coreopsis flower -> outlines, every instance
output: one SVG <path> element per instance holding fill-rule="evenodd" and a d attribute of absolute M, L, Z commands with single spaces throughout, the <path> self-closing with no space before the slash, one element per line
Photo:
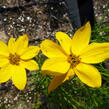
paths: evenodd
<path fill-rule="evenodd" d="M 86 24 L 76 31 L 72 39 L 66 34 L 63 32 L 57 32 L 56 35 L 56 39 L 59 41 L 60 45 L 57 44 L 52 41 L 48 40 L 44 40 L 41 44 L 41 49 L 43 54 L 47 56 L 49 59 L 46 60 L 42 66 L 42 72 L 43 74 L 47 74 L 53 76 L 53 81 L 52 79 L 51 83 L 48 88 L 48 92 L 52 91 L 54 89 L 59 85 L 75 75 L 84 83 L 89 86 L 95 88 L 95 87 L 97 88 L 101 86 L 101 81 L 102 83 L 100 72 L 92 65 L 89 64 L 94 64 L 99 63 L 103 61 L 109 57 L 109 43 L 93 43 L 89 44 L 91 33 L 91 27 L 89 22 L 86 23 Z"/>
<path fill-rule="evenodd" d="M 9 41 L 7 46 L 3 41 L 0 40 L 0 69 L 1 67 L 0 72 L 0 83 L 3 83 L 9 80 L 10 79 L 12 79 L 13 84 L 20 90 L 23 90 L 25 87 L 27 79 L 26 74 L 26 70 L 24 69 L 33 70 L 37 70 L 38 68 L 38 64 L 36 63 L 37 62 L 31 59 L 36 56 L 38 53 L 40 49 L 38 48 L 40 47 L 34 46 L 28 46 L 28 42 L 29 40 L 27 36 L 28 35 L 22 35 L 24 36 L 20 36 L 16 41 L 15 38 L 10 37 Z"/>

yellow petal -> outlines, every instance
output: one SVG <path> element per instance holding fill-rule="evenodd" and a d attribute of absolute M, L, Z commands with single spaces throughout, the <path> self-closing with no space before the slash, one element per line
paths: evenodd
<path fill-rule="evenodd" d="M 34 57 L 39 53 L 40 49 L 38 46 L 29 46 L 21 56 L 21 59 L 27 60 L 33 58 Z"/>
<path fill-rule="evenodd" d="M 66 76 L 66 74 L 65 74 L 61 76 L 57 76 L 53 78 L 48 88 L 48 93 L 49 93 L 55 89 L 60 85 L 62 84 Z"/>
<path fill-rule="evenodd" d="M 43 54 L 50 58 L 59 57 L 65 57 L 66 59 L 66 54 L 62 48 L 60 46 L 53 42 L 49 40 L 45 40 L 41 43 L 40 47 L 41 45 L 41 49 L 43 53 Z"/>
<path fill-rule="evenodd" d="M 10 69 L 12 77 L 13 84 L 20 90 L 23 90 L 25 87 L 27 79 L 26 74 L 26 73 L 25 69 L 20 66 L 11 65 Z"/>
<path fill-rule="evenodd" d="M 14 54 L 15 52 L 15 38 L 11 37 L 8 42 L 8 48 L 10 53 Z"/>
<path fill-rule="evenodd" d="M 25 68 L 32 71 L 32 70 L 36 70 L 39 69 L 37 62 L 33 60 L 30 60 L 26 61 L 20 61 L 20 65 Z"/>
<path fill-rule="evenodd" d="M 4 42 L 0 40 L 0 55 L 7 56 L 9 56 L 9 51 L 7 46 Z"/>
<path fill-rule="evenodd" d="M 48 88 L 48 91 L 49 93 L 55 89 L 64 82 L 74 76 L 74 72 L 71 68 L 66 74 L 59 76 L 54 77 L 51 82 Z"/>
<path fill-rule="evenodd" d="M 21 55 L 25 50 L 28 46 L 28 40 L 29 40 L 27 35 L 25 34 L 22 36 L 18 36 L 20 37 L 16 40 L 15 47 L 16 53 L 19 55 Z"/>
<path fill-rule="evenodd" d="M 4 66 L 9 63 L 9 62 L 8 58 L 4 56 L 0 56 L 0 67 Z"/>
<path fill-rule="evenodd" d="M 75 74 L 73 69 L 70 68 L 68 72 L 67 71 L 66 79 L 63 81 L 65 81 L 72 78 L 72 76 L 73 78 Z"/>
<path fill-rule="evenodd" d="M 68 71 L 70 67 L 70 63 L 66 62 L 68 61 L 63 58 L 54 58 L 50 59 L 47 59 L 42 66 L 42 71 L 45 71 L 41 73 L 44 73 L 49 75 L 58 76 L 64 74 Z M 49 71 L 50 71 L 50 72 L 49 73 Z M 51 72 L 53 73 L 50 73 Z"/>
<path fill-rule="evenodd" d="M 3 83 L 8 81 L 11 77 L 10 70 L 9 72 L 10 67 L 7 65 L 3 67 L 0 69 L 0 83 Z"/>
<path fill-rule="evenodd" d="M 90 44 L 87 48 L 85 48 L 80 56 L 82 62 L 87 63 L 94 63 L 92 64 L 96 63 L 99 63 L 103 61 L 108 58 L 109 58 L 109 43 L 94 43 Z"/>
<path fill-rule="evenodd" d="M 76 54 L 74 55 L 79 55 L 84 48 L 89 44 L 91 33 L 91 27 L 89 22 L 86 23 L 86 24 L 79 29 L 77 30 L 72 39 L 72 53 Z"/>
<path fill-rule="evenodd" d="M 101 85 L 102 80 L 101 79 L 101 74 L 100 73 L 94 66 L 86 64 L 80 63 L 76 68 L 75 72 L 79 79 L 84 83 L 91 87 L 96 88 L 100 87 Z"/>
<path fill-rule="evenodd" d="M 71 45 L 72 41 L 71 39 L 66 33 L 62 32 L 57 32 L 56 34 L 56 38 L 59 42 L 61 46 L 65 51 L 67 54 L 71 54 L 71 50 L 70 52 L 71 49 Z"/>

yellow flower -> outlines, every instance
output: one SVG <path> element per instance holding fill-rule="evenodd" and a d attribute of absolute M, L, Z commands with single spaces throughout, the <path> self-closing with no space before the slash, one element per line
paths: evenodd
<path fill-rule="evenodd" d="M 3 42 L 0 40 L 0 68 L 1 66 L 0 73 L 0 83 L 3 83 L 9 80 L 10 79 L 12 79 L 13 83 L 19 90 L 23 90 L 25 87 L 27 79 L 26 75 L 26 71 L 25 69 L 31 70 L 35 70 L 38 69 L 38 65 L 34 60 L 30 60 L 37 55 L 40 49 L 38 48 L 40 47 L 34 46 L 28 46 L 28 40 L 29 40 L 27 36 L 28 35 L 22 35 L 24 36 L 20 36 L 16 41 L 14 38 L 10 38 L 8 44 L 8 46 Z"/>
<path fill-rule="evenodd" d="M 80 80 L 84 83 L 91 87 L 100 87 L 101 85 L 101 76 L 100 72 L 93 66 L 88 64 L 94 64 L 99 63 L 103 61 L 109 57 L 109 43 L 93 43 L 89 44 L 91 33 L 91 29 L 90 24 L 88 21 L 84 26 L 77 30 L 72 38 L 72 39 L 66 34 L 62 32 L 57 32 L 56 35 L 56 39 L 59 41 L 60 45 L 60 46 L 53 42 L 49 40 L 44 40 L 41 44 L 41 49 L 44 55 L 45 55 L 50 59 L 47 59 L 44 63 L 42 67 L 42 73 L 50 75 L 54 77 L 51 83 L 48 88 L 48 92 L 52 91 L 53 90 L 59 85 L 75 75 L 77 75 Z"/>

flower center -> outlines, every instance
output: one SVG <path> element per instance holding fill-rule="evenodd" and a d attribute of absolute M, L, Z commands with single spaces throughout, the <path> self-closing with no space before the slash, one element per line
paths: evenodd
<path fill-rule="evenodd" d="M 79 56 L 76 56 L 72 54 L 72 55 L 69 56 L 68 61 L 71 65 L 71 68 L 73 68 L 77 66 L 80 62 L 80 60 Z"/>
<path fill-rule="evenodd" d="M 11 64 L 15 65 L 19 65 L 20 57 L 20 56 L 15 53 L 14 55 L 12 54 L 9 55 L 9 60 Z"/>

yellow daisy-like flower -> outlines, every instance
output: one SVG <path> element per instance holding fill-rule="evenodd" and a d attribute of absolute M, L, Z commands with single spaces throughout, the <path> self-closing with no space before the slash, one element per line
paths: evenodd
<path fill-rule="evenodd" d="M 0 40 L 0 68 L 1 66 L 0 73 L 0 83 L 3 83 L 9 80 L 10 79 L 12 79 L 13 83 L 19 90 L 23 90 L 25 87 L 27 79 L 26 74 L 26 70 L 24 69 L 33 70 L 37 70 L 38 68 L 38 64 L 33 60 L 31 59 L 34 57 L 38 54 L 39 50 L 40 50 L 39 47 L 35 46 L 28 46 L 28 42 L 29 40 L 27 36 L 28 35 L 22 35 L 24 36 L 20 36 L 16 41 L 15 38 L 10 38 L 8 43 L 8 47 L 3 41 Z"/>
<path fill-rule="evenodd" d="M 93 43 L 89 44 L 89 42 L 91 34 L 91 27 L 89 22 L 87 22 L 84 26 L 77 30 L 72 38 L 72 39 L 66 34 L 62 32 L 57 32 L 56 35 L 56 39 L 59 41 L 60 45 L 60 46 L 53 42 L 49 40 L 44 40 L 41 44 L 41 49 L 44 55 L 45 55 L 50 59 L 47 59 L 44 63 L 42 67 L 42 72 L 43 74 L 47 74 L 53 76 L 55 76 L 54 77 L 51 83 L 48 88 L 48 92 L 52 91 L 54 89 L 59 85 L 75 75 L 77 75 L 80 80 L 84 83 L 91 87 L 100 87 L 101 85 L 101 76 L 100 72 L 93 66 L 88 64 L 94 64 L 99 63 L 103 61 L 109 57 L 109 43 Z"/>

